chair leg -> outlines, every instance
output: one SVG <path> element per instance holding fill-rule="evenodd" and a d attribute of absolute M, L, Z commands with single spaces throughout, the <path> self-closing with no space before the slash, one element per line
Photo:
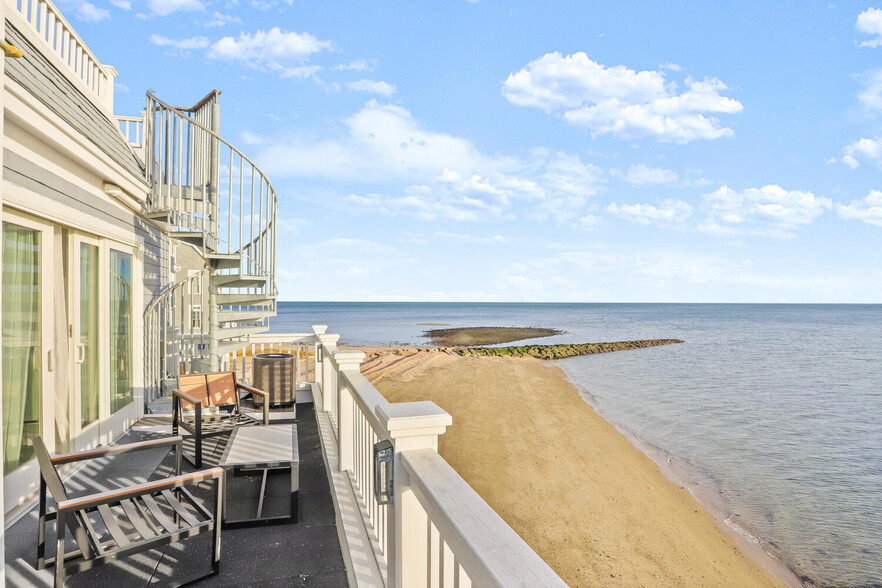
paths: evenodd
<path fill-rule="evenodd" d="M 216 481 L 214 523 L 215 525 L 214 530 L 212 550 L 212 568 L 216 574 L 219 572 L 219 566 L 221 543 L 221 534 L 223 505 L 225 497 L 224 494 L 224 485 L 225 475 L 221 475 Z"/>
<path fill-rule="evenodd" d="M 63 588 L 64 583 L 65 571 L 64 558 L 65 560 L 65 543 L 66 517 L 64 512 L 59 511 L 57 518 L 57 546 L 55 566 L 55 588 Z"/>
<path fill-rule="evenodd" d="M 46 505 L 46 486 L 45 479 L 40 475 L 39 502 L 38 540 L 37 553 L 37 569 L 41 570 L 45 568 L 45 547 Z"/>

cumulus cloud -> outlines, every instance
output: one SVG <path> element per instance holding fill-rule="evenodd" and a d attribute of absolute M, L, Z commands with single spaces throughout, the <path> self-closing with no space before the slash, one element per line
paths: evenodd
<path fill-rule="evenodd" d="M 671 226 L 669 225 L 681 224 L 691 216 L 693 208 L 688 203 L 681 201 L 665 200 L 658 206 L 650 204 L 625 204 L 619 205 L 614 202 L 606 207 L 606 211 L 613 215 L 638 224 L 648 225 L 653 224 Z"/>
<path fill-rule="evenodd" d="M 363 79 L 356 81 L 347 83 L 346 86 L 350 89 L 356 91 L 380 95 L 387 97 L 392 96 L 397 90 L 395 86 L 384 81 L 377 81 L 369 79 Z"/>
<path fill-rule="evenodd" d="M 405 214 L 426 218 L 448 218 L 462 220 L 503 219 L 510 215 L 512 200 L 527 202 L 538 219 L 551 218 L 560 222 L 576 223 L 590 197 L 602 188 L 604 180 L 602 170 L 572 154 L 537 148 L 524 158 L 482 153 L 470 140 L 426 128 L 405 108 L 371 100 L 358 112 L 340 122 L 341 131 L 334 137 L 312 141 L 303 137 L 281 138 L 258 154 L 262 167 L 274 177 L 291 176 L 319 178 L 335 182 L 357 181 L 363 183 L 381 182 L 399 186 L 392 192 L 349 195 L 347 202 L 391 214 Z"/>
<path fill-rule="evenodd" d="M 809 191 L 786 190 L 776 185 L 768 185 L 761 188 L 751 188 L 739 192 L 725 186 L 709 194 L 702 195 L 707 216 L 698 229 L 710 233 L 725 236 L 731 236 L 746 232 L 754 235 L 785 239 L 794 237 L 794 231 L 801 225 L 806 225 L 832 207 L 832 202 L 829 198 L 816 196 Z"/>
<path fill-rule="evenodd" d="M 151 43 L 160 46 L 169 46 L 182 51 L 188 51 L 196 49 L 203 49 L 209 46 L 209 41 L 206 37 L 200 36 L 196 36 L 188 38 L 178 39 L 173 39 L 160 35 L 154 34 L 150 36 Z"/>
<path fill-rule="evenodd" d="M 859 220 L 866 223 L 882 227 L 882 191 L 872 190 L 865 198 L 858 200 L 852 200 L 848 205 L 836 203 L 836 212 L 840 218 L 851 220 Z"/>
<path fill-rule="evenodd" d="M 679 181 L 679 175 L 674 171 L 662 168 L 655 168 L 640 164 L 631 165 L 625 172 L 619 169 L 614 169 L 610 170 L 610 175 L 620 178 L 627 182 L 637 185 L 671 184 Z"/>
<path fill-rule="evenodd" d="M 841 161 L 853 170 L 860 167 L 859 159 L 865 159 L 873 161 L 878 165 L 882 166 L 882 138 L 871 139 L 865 138 L 861 139 L 843 148 L 843 154 Z"/>
<path fill-rule="evenodd" d="M 109 0 L 111 5 L 112 5 L 123 10 L 131 10 L 131 4 L 130 0 Z"/>
<path fill-rule="evenodd" d="M 873 36 L 873 38 L 860 43 L 860 47 L 869 47 L 874 48 L 882 45 L 882 10 L 872 7 L 859 14 L 856 23 L 856 29 L 862 33 Z"/>
<path fill-rule="evenodd" d="M 84 2 L 76 8 L 75 13 L 78 19 L 88 22 L 97 22 L 111 18 L 110 17 L 110 13 L 106 8 L 97 7 L 89 2 Z"/>
<path fill-rule="evenodd" d="M 147 5 L 150 13 L 160 16 L 166 16 L 176 12 L 194 11 L 203 10 L 205 6 L 198 0 L 147 0 Z"/>
<path fill-rule="evenodd" d="M 305 61 L 313 54 L 326 49 L 331 49 L 333 45 L 330 41 L 321 41 L 308 33 L 301 33 L 282 31 L 278 26 L 266 31 L 259 30 L 252 34 L 243 32 L 236 38 L 229 36 L 223 38 L 212 44 L 207 54 L 209 58 L 227 61 L 241 61 L 255 67 L 263 67 L 284 72 L 287 64 Z"/>
<path fill-rule="evenodd" d="M 733 135 L 732 129 L 721 125 L 715 114 L 737 114 L 744 108 L 739 101 L 720 95 L 728 87 L 715 77 L 702 80 L 685 79 L 686 90 L 679 93 L 675 83 L 667 81 L 663 71 L 636 71 L 623 66 L 607 67 L 592 60 L 583 52 L 565 56 L 557 52 L 547 54 L 507 77 L 503 85 L 503 96 L 515 105 L 538 108 L 546 112 L 558 114 L 572 124 L 586 127 L 594 134 L 610 134 L 618 137 L 653 136 L 661 140 L 685 143 L 696 139 L 714 139 Z"/>

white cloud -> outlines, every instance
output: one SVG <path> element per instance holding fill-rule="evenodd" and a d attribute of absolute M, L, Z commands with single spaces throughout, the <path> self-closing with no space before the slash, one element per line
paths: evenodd
<path fill-rule="evenodd" d="M 330 41 L 321 41 L 308 33 L 285 32 L 275 27 L 267 31 L 259 30 L 254 33 L 240 33 L 238 39 L 231 36 L 224 37 L 213 44 L 208 52 L 208 58 L 229 61 L 243 61 L 255 67 L 265 67 L 275 70 L 284 71 L 286 64 L 305 61 L 314 53 L 327 49 L 331 49 L 333 45 Z"/>
<path fill-rule="evenodd" d="M 153 15 L 165 16 L 177 12 L 204 10 L 204 5 L 198 0 L 147 0 L 148 9 Z"/>
<path fill-rule="evenodd" d="M 878 110 L 882 110 L 882 70 L 878 69 L 856 77 L 862 81 L 865 87 L 863 91 L 858 94 L 858 98 L 861 103 L 869 109 Z"/>
<path fill-rule="evenodd" d="M 224 25 L 232 23 L 242 23 L 241 19 L 237 16 L 228 14 L 225 14 L 215 11 L 210 19 L 202 25 L 207 28 L 224 26 Z"/>
<path fill-rule="evenodd" d="M 869 224 L 882 227 L 882 191 L 872 190 L 864 199 L 856 200 L 852 200 L 850 204 L 846 205 L 836 203 L 836 211 L 839 217 L 850 220 L 859 220 Z"/>
<path fill-rule="evenodd" d="M 526 158 L 484 154 L 468 139 L 431 130 L 418 122 L 406 108 L 370 100 L 360 111 L 342 121 L 337 136 L 311 141 L 301 136 L 278 138 L 257 156 L 264 169 L 273 177 L 293 176 L 319 178 L 334 182 L 356 181 L 362 183 L 383 182 L 396 187 L 381 194 L 357 194 L 348 198 L 347 202 L 372 208 L 386 214 L 406 214 L 423 218 L 451 218 L 463 220 L 504 219 L 511 214 L 513 199 L 529 203 L 536 220 L 551 218 L 559 222 L 574 223 L 583 215 L 588 198 L 602 189 L 604 181 L 602 169 L 582 161 L 578 155 L 537 148 Z"/>
<path fill-rule="evenodd" d="M 306 79 L 314 76 L 317 72 L 322 70 L 322 67 L 317 65 L 302 65 L 304 66 L 286 67 L 281 70 L 280 77 L 288 79 Z"/>
<path fill-rule="evenodd" d="M 638 185 L 672 184 L 679 180 L 679 175 L 674 171 L 662 168 L 654 168 L 641 164 L 632 165 L 625 171 L 614 169 L 610 170 L 610 175 L 620 178 L 627 182 Z"/>
<path fill-rule="evenodd" d="M 241 132 L 240 139 L 244 145 L 259 145 L 265 143 L 266 139 L 263 137 L 247 130 Z"/>
<path fill-rule="evenodd" d="M 704 207 L 709 215 L 698 228 L 709 233 L 730 236 L 744 232 L 755 235 L 783 239 L 792 238 L 797 226 L 810 224 L 814 219 L 833 207 L 830 198 L 816 196 L 809 191 L 788 191 L 776 185 L 768 185 L 761 188 L 751 188 L 739 192 L 725 186 L 709 194 L 704 194 Z"/>
<path fill-rule="evenodd" d="M 744 109 L 739 101 L 720 95 L 727 85 L 715 78 L 706 78 L 701 81 L 685 78 L 686 91 L 678 94 L 676 84 L 667 82 L 662 71 L 636 71 L 623 66 L 606 67 L 591 60 L 586 54 L 581 52 L 566 56 L 556 52 L 541 57 L 507 78 L 503 85 L 503 95 L 513 104 L 538 108 L 550 113 L 559 113 L 570 123 L 586 127 L 594 134 L 611 134 L 618 137 L 654 136 L 661 140 L 685 143 L 697 139 L 713 139 L 733 135 L 732 129 L 722 126 L 714 114 L 733 114 Z"/>
<path fill-rule="evenodd" d="M 169 46 L 183 51 L 187 51 L 197 49 L 203 49 L 209 46 L 209 41 L 206 37 L 200 36 L 196 36 L 188 38 L 178 39 L 173 39 L 160 35 L 154 34 L 150 36 L 151 43 L 160 46 Z"/>
<path fill-rule="evenodd" d="M 882 45 L 882 10 L 872 7 L 859 14 L 856 23 L 857 30 L 865 34 L 874 36 L 874 38 L 860 43 L 860 47 L 869 47 L 874 48 Z"/>
<path fill-rule="evenodd" d="M 120 92 L 124 93 L 128 93 L 132 90 L 126 85 L 119 82 L 115 82 L 114 85 L 114 90 Z"/>
<path fill-rule="evenodd" d="M 340 64 L 332 68 L 333 71 L 344 71 L 348 70 L 357 71 L 373 71 L 377 65 L 373 60 L 369 62 L 364 59 L 358 59 L 346 64 Z"/>
<path fill-rule="evenodd" d="M 75 14 L 78 18 L 86 22 L 97 22 L 111 18 L 110 17 L 110 13 L 106 8 L 97 7 L 89 2 L 84 2 L 76 8 Z"/>
<path fill-rule="evenodd" d="M 377 81 L 369 79 L 363 79 L 356 81 L 347 83 L 346 86 L 351 90 L 369 93 L 390 97 L 397 91 L 395 86 L 384 81 Z"/>
<path fill-rule="evenodd" d="M 859 158 L 874 161 L 877 165 L 882 166 L 882 138 L 871 139 L 865 138 L 861 139 L 843 148 L 843 156 L 840 160 L 853 170 L 860 166 Z"/>
<path fill-rule="evenodd" d="M 111 5 L 112 5 L 123 10 L 131 10 L 131 4 L 130 0 L 109 0 Z"/>
<path fill-rule="evenodd" d="M 619 205 L 614 202 L 606 207 L 606 212 L 632 222 L 645 225 L 655 224 L 660 225 L 670 225 L 681 224 L 691 216 L 693 208 L 687 203 L 682 201 L 666 200 L 658 206 L 650 204 L 625 204 Z"/>

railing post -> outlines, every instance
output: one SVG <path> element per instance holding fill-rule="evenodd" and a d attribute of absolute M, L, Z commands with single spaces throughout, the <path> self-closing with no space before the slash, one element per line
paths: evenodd
<path fill-rule="evenodd" d="M 351 396 L 354 392 L 348 389 L 345 378 L 337 376 L 337 407 L 336 411 L 337 421 L 338 461 L 340 471 L 353 470 L 354 405 Z M 365 360 L 365 354 L 361 351 L 355 350 L 335 351 L 335 358 L 340 374 L 351 372 L 360 373 L 360 364 Z"/>
<path fill-rule="evenodd" d="M 321 344 L 321 339 L 320 337 L 326 333 L 328 326 L 326 325 L 313 325 L 312 328 L 315 335 L 314 352 L 314 382 L 321 386 L 323 381 L 323 369 L 318 360 L 318 349 Z M 307 371 L 305 379 L 308 381 L 308 346 L 307 348 L 306 359 Z"/>
<path fill-rule="evenodd" d="M 401 452 L 417 449 L 431 449 L 437 452 L 438 438 L 452 423 L 452 416 L 430 400 L 421 402 L 397 403 L 377 407 L 376 412 L 379 419 L 384 422 L 394 446 L 392 519 L 387 528 L 387 588 L 406 588 L 427 586 L 428 546 L 427 532 L 428 524 L 427 515 L 409 485 L 409 478 L 401 462 Z"/>
<path fill-rule="evenodd" d="M 336 352 L 336 344 L 340 337 L 338 334 L 320 334 L 318 338 L 324 349 L 324 359 L 322 367 L 322 384 L 321 389 L 323 410 L 327 412 L 331 410 L 336 411 L 337 379 L 330 357 Z"/>

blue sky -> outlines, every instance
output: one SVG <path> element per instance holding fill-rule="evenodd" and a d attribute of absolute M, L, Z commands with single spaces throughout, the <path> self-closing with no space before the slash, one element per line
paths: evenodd
<path fill-rule="evenodd" d="M 284 300 L 334 300 L 704 302 L 880 302 L 882 290 L 882 11 L 866 3 L 540 2 L 278 2 L 270 0 L 64 0 L 62 8 L 100 59 L 118 68 L 116 113 L 132 115 L 143 107 L 145 90 L 152 87 L 164 101 L 189 106 L 213 88 L 222 90 L 222 135 L 256 161 L 272 181 L 280 198 L 280 298 Z"/>

